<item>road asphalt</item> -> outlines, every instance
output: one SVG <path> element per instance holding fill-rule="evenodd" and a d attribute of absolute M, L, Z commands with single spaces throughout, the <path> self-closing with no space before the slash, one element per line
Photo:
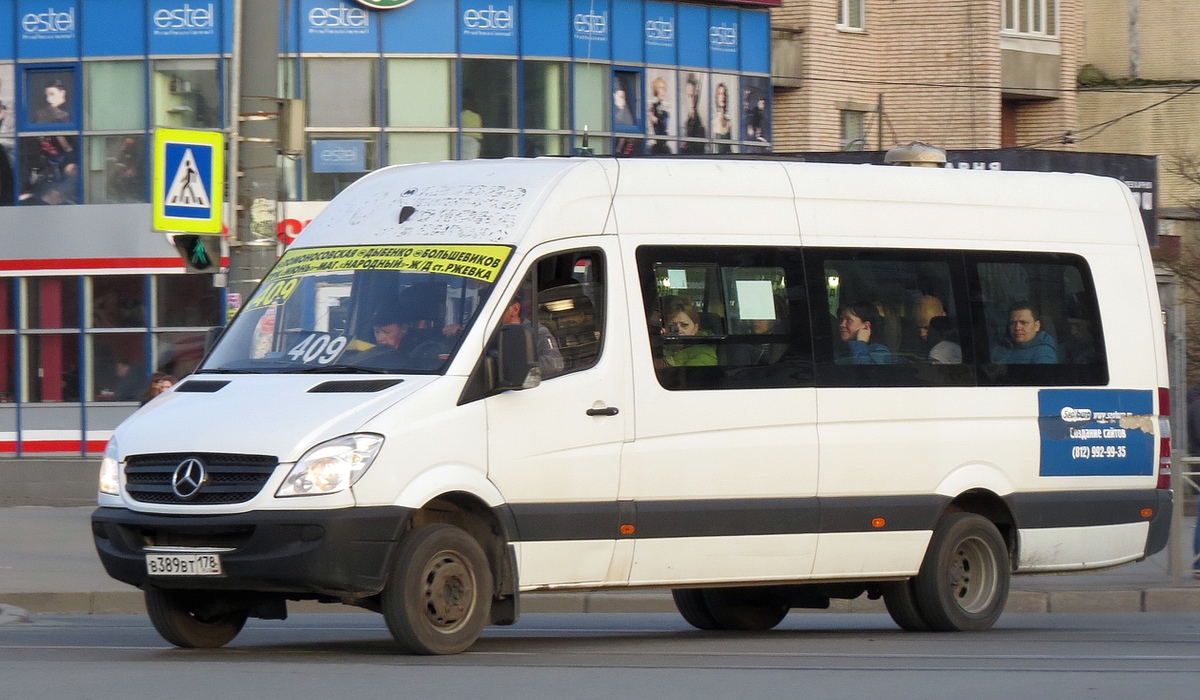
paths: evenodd
<path fill-rule="evenodd" d="M 28 619 L 39 614 L 144 614 L 142 592 L 107 577 L 93 547 L 89 523 L 92 507 L 0 506 L 0 624 Z M 1010 612 L 1200 612 L 1200 579 L 1170 577 L 1165 550 L 1143 561 L 1095 572 L 1014 577 L 1006 609 Z M 675 610 L 668 591 L 630 591 L 623 592 L 526 594 L 521 599 L 522 612 L 671 612 Z M 884 612 L 883 602 L 864 599 L 832 602 L 830 612 Z M 304 602 L 288 604 L 291 612 L 350 612 L 358 608 Z M 1183 531 L 1189 544 L 1195 518 L 1188 518 Z"/>

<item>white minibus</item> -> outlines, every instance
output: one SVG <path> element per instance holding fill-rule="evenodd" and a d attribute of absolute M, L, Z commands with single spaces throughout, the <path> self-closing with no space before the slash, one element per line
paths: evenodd
<path fill-rule="evenodd" d="M 194 374 L 140 409 L 116 430 L 104 453 L 93 527 L 95 545 L 109 575 L 143 590 L 150 619 L 165 640 L 182 647 L 216 647 L 233 640 L 249 617 L 284 619 L 289 600 L 343 603 L 380 612 L 401 648 L 417 654 L 455 653 L 467 649 L 488 625 L 513 624 L 524 592 L 668 589 L 685 621 L 703 630 L 766 630 L 794 608 L 827 608 L 831 599 L 881 598 L 898 626 L 912 631 L 986 630 L 1003 611 L 1012 575 L 1099 569 L 1141 559 L 1165 547 L 1170 516 L 1167 366 L 1159 301 L 1140 215 L 1121 182 L 1093 176 L 728 159 L 541 158 L 392 166 L 364 177 L 336 197 L 285 252 Z"/>

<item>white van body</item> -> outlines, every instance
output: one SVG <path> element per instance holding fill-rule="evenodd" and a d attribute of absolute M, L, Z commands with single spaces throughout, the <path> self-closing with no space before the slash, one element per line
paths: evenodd
<path fill-rule="evenodd" d="M 382 611 L 403 647 L 426 654 L 465 650 L 485 624 L 515 622 L 520 591 L 670 587 L 687 621 L 706 630 L 773 627 L 791 607 L 823 607 L 830 598 L 883 595 L 895 620 L 908 630 L 989 627 L 1003 608 L 1010 574 L 1098 569 L 1140 559 L 1165 546 L 1171 498 L 1158 476 L 1168 450 L 1162 423 L 1167 366 L 1157 293 L 1140 215 L 1120 182 L 1091 176 L 737 160 L 647 159 L 509 159 L 390 167 L 366 176 L 343 192 L 305 229 L 196 374 L 140 410 L 117 429 L 105 457 L 94 527 L 98 551 L 110 575 L 145 589 L 151 617 L 166 639 L 182 646 L 219 646 L 235 636 L 247 616 L 282 617 L 285 599 L 340 601 Z M 438 265 L 493 264 L 440 278 L 431 333 L 458 334 L 421 373 L 338 367 L 371 328 L 357 297 L 389 267 L 417 270 L 423 254 Z M 997 359 L 1031 345 L 1007 336 L 1024 286 L 1058 316 L 1030 310 L 1043 332 L 1056 324 L 1057 365 L 1011 364 Z M 248 455 L 261 460 L 261 486 L 240 498 L 203 500 L 222 461 Z M 572 296 L 535 305 L 553 331 L 507 317 L 527 282 L 542 301 L 550 268 L 570 271 Z M 358 441 L 299 477 L 292 470 L 315 447 L 347 435 Z M 280 345 L 291 294 L 307 294 L 310 326 Z M 949 324 L 961 361 L 932 365 L 924 345 Z M 582 341 L 555 314 L 580 303 L 594 308 Z M 936 295 L 946 323 L 917 319 L 912 303 Z M 746 348 L 779 355 L 768 367 L 728 360 Z M 131 490 L 131 465 L 157 472 L 158 484 Z M 466 299 L 479 304 L 454 325 L 440 314 Z M 689 314 L 703 321 L 690 339 L 675 326 Z M 753 321 L 770 327 L 772 345 L 753 342 Z M 346 284 L 293 282 L 333 271 Z M 412 601 L 421 595 L 451 600 L 438 610 Z M 874 308 L 842 304 L 851 287 Z M 562 357 L 539 370 L 544 345 Z M 350 249 L 359 262 L 329 262 Z M 411 336 L 425 321 L 398 323 Z M 292 287 L 268 299 L 272 282 Z M 501 340 L 500 326 L 525 326 Z"/>

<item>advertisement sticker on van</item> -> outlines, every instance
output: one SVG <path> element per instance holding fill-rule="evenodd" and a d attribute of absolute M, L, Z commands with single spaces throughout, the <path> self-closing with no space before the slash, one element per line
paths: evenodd
<path fill-rule="evenodd" d="M 1153 395 L 1150 391 L 1126 390 L 1042 389 L 1039 393 L 1039 423 L 1041 435 L 1040 476 L 1142 476 L 1155 474 Z"/>

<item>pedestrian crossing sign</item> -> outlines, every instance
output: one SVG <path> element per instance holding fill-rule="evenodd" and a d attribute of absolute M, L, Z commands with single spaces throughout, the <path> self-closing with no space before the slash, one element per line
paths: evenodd
<path fill-rule="evenodd" d="M 223 225 L 224 173 L 224 136 L 222 132 L 159 128 L 155 135 L 153 179 L 153 225 L 156 231 L 221 234 Z"/>

